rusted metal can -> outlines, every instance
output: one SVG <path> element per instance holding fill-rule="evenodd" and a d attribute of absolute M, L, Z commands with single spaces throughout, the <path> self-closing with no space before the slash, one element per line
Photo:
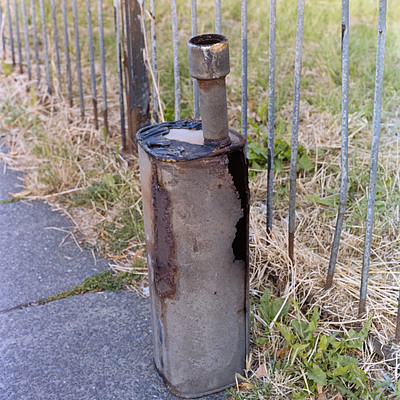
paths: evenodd
<path fill-rule="evenodd" d="M 208 113 L 216 99 L 209 92 L 217 91 L 226 104 L 226 96 L 221 92 L 221 81 L 229 71 L 229 57 L 227 68 L 225 62 L 222 74 L 204 74 L 206 83 L 205 93 L 199 81 L 203 122 L 188 120 L 164 123 L 141 129 L 137 134 L 148 262 L 155 366 L 173 393 L 181 397 L 194 398 L 220 391 L 235 384 L 235 373 L 243 373 L 249 345 L 248 263 L 248 226 L 249 200 L 247 162 L 245 151 L 245 137 L 227 127 L 227 115 L 216 121 Z M 201 43 L 207 47 L 204 51 L 210 67 L 217 65 L 210 57 L 222 58 L 219 50 L 227 52 L 227 41 L 222 35 L 204 35 L 206 40 L 196 38 L 189 47 Z M 226 112 L 226 105 L 219 105 L 219 110 Z M 217 43 L 219 48 L 209 50 Z"/>

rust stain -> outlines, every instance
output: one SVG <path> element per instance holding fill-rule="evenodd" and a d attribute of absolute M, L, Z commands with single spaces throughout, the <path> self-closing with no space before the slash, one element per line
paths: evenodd
<path fill-rule="evenodd" d="M 227 47 L 228 43 L 226 40 L 225 42 L 217 43 L 211 46 L 211 52 L 215 53 L 223 51 L 223 49 Z"/>
<path fill-rule="evenodd" d="M 203 80 L 198 80 L 199 89 L 202 91 L 207 92 L 213 89 L 225 90 L 225 77 L 220 78 Z M 209 98 L 211 99 L 206 99 L 210 101 L 211 101 L 215 98 Z"/>
<path fill-rule="evenodd" d="M 176 252 L 175 247 L 175 243 L 171 227 L 170 200 L 168 193 L 158 178 L 157 169 L 157 164 L 153 162 L 152 169 L 151 191 L 152 195 L 152 207 L 154 211 L 154 247 L 152 257 L 154 261 L 153 265 L 153 269 L 155 288 L 161 299 L 171 298 L 175 298 L 176 286 L 176 282 L 178 270 L 176 265 L 175 256 Z"/>

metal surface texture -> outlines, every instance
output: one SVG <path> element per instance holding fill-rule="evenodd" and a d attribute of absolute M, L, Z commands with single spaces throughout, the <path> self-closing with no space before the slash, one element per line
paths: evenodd
<path fill-rule="evenodd" d="M 92 97 L 93 109 L 95 128 L 97 129 L 99 128 L 98 119 L 97 94 L 96 82 L 95 61 L 94 55 L 93 36 L 92 22 L 91 11 L 91 7 L 90 0 L 86 0 L 86 15 L 88 34 L 89 51 L 90 71 L 91 83 Z"/>
<path fill-rule="evenodd" d="M 290 260 L 295 263 L 294 250 L 295 220 L 296 181 L 297 177 L 297 163 L 298 141 L 299 114 L 300 104 L 301 69 L 302 56 L 303 38 L 304 12 L 305 0 L 298 0 L 297 20 L 296 39 L 295 64 L 294 79 L 293 109 L 292 126 L 291 152 L 290 167 L 290 178 L 289 201 L 289 216 L 288 239 L 288 252 Z"/>
<path fill-rule="evenodd" d="M 4 60 L 6 56 L 6 52 L 5 39 L 4 32 L 3 13 L 3 8 L 1 4 L 0 5 L 0 28 L 2 51 L 2 57 Z"/>
<path fill-rule="evenodd" d="M 154 356 L 156 368 L 174 394 L 187 398 L 198 397 L 220 391 L 234 384 L 236 373 L 243 373 L 249 343 L 248 306 L 248 217 L 249 205 L 247 181 L 247 163 L 244 151 L 244 137 L 230 130 L 231 146 L 220 148 L 201 143 L 202 135 L 200 122 L 194 121 L 176 121 L 141 130 L 138 135 L 140 168 L 149 272 L 154 343 Z"/>
<path fill-rule="evenodd" d="M 64 39 L 65 59 L 67 74 L 68 97 L 70 107 L 74 106 L 73 105 L 72 79 L 71 68 L 71 64 L 69 50 L 69 45 L 68 24 L 67 15 L 66 0 L 62 0 L 61 4 L 62 8 L 63 21 Z"/>
<path fill-rule="evenodd" d="M 11 13 L 9 0 L 7 0 L 6 3 L 6 8 L 7 16 L 9 31 L 9 39 L 10 43 L 12 60 L 12 64 L 15 65 L 15 56 L 14 41 L 12 25 L 12 18 Z"/>
<path fill-rule="evenodd" d="M 101 75 L 102 97 L 102 107 L 104 123 L 104 127 L 107 135 L 109 133 L 108 112 L 107 92 L 106 79 L 105 56 L 104 34 L 103 19 L 103 0 L 98 0 L 98 14 L 99 36 L 100 55 L 101 61 Z"/>
<path fill-rule="evenodd" d="M 50 66 L 47 36 L 46 19 L 44 7 L 44 0 L 39 0 L 40 10 L 40 15 L 42 31 L 42 37 L 44 54 L 45 62 L 45 70 L 46 76 L 47 90 L 50 95 L 52 94 L 52 84 Z"/>
<path fill-rule="evenodd" d="M 32 78 L 31 64 L 30 49 L 29 36 L 27 20 L 27 16 L 25 0 L 21 0 L 21 10 L 23 25 L 24 36 L 25 46 L 25 54 L 27 66 L 28 78 L 30 81 Z M 0 22 L 1 20 L 1 15 L 0 17 Z"/>
<path fill-rule="evenodd" d="M 23 66 L 22 49 L 20 32 L 19 21 L 19 15 L 17 1 L 18 0 L 14 0 L 14 13 L 15 25 L 17 44 L 18 58 L 19 68 L 19 72 L 23 74 Z"/>
<path fill-rule="evenodd" d="M 221 12 L 221 0 L 215 0 L 215 33 L 220 34 L 221 34 L 222 19 Z"/>
<path fill-rule="evenodd" d="M 159 109 L 158 104 L 158 99 L 159 95 L 157 87 L 158 78 L 157 65 L 156 35 L 155 12 L 155 7 L 154 0 L 150 0 L 150 16 L 151 20 L 150 25 L 151 57 L 151 66 L 154 79 L 153 80 L 153 97 L 152 95 L 153 103 L 153 117 L 156 123 L 159 121 L 158 114 Z"/>
<path fill-rule="evenodd" d="M 360 294 L 359 309 L 359 314 L 362 315 L 366 313 L 366 301 L 369 271 L 372 235 L 376 189 L 378 161 L 381 117 L 382 92 L 383 84 L 384 59 L 386 22 L 387 0 L 379 0 L 379 13 L 377 42 L 376 67 L 374 104 L 371 151 L 370 170 L 366 224 L 363 259 Z"/>
<path fill-rule="evenodd" d="M 81 67 L 81 54 L 80 47 L 79 30 L 78 15 L 77 4 L 77 0 L 73 0 L 72 4 L 73 6 L 74 33 L 76 52 L 76 64 L 78 79 L 79 95 L 81 116 L 84 117 L 85 113 L 84 99 L 83 92 L 82 76 Z"/>
<path fill-rule="evenodd" d="M 37 84 L 39 84 L 41 79 L 40 62 L 39 56 L 38 39 L 37 31 L 36 16 L 35 5 L 34 0 L 30 1 L 31 14 L 33 33 L 34 45 L 35 53 L 36 73 L 37 80 Z"/>
<path fill-rule="evenodd" d="M 144 10 L 140 1 L 125 1 L 124 25 L 125 27 L 126 46 L 127 50 L 125 60 L 127 60 L 125 65 L 126 69 L 128 93 L 127 94 L 127 114 L 128 124 L 127 147 L 129 152 L 135 152 L 137 147 L 136 144 L 136 134 L 140 128 L 150 124 L 150 93 L 148 76 L 148 72 L 146 68 L 146 60 L 145 56 L 146 50 L 145 35 Z"/>
<path fill-rule="evenodd" d="M 196 79 L 192 79 L 193 91 L 193 114 L 195 119 L 199 119 L 200 115 L 199 106 L 199 91 L 198 84 Z M 197 1 L 195 0 L 191 0 L 191 31 L 192 37 L 196 36 L 197 34 Z"/>
<path fill-rule="evenodd" d="M 114 0 L 114 20 L 115 28 L 116 50 L 117 71 L 118 83 L 118 92 L 120 112 L 120 116 L 121 122 L 120 121 L 121 129 L 121 135 L 122 139 L 123 149 L 126 149 L 127 146 L 126 141 L 126 136 L 124 100 L 123 83 L 123 70 L 122 66 L 121 43 L 121 34 L 120 11 L 120 4 L 119 0 Z"/>
<path fill-rule="evenodd" d="M 223 146 L 229 144 L 228 128 L 228 117 L 226 95 L 226 88 L 225 77 L 230 72 L 229 57 L 229 51 L 228 40 L 224 36 L 216 34 L 205 34 L 191 38 L 188 43 L 189 61 L 189 72 L 192 77 L 198 80 L 198 84 L 200 95 L 200 105 L 203 127 L 205 141 L 219 146 Z"/>
<path fill-rule="evenodd" d="M 180 90 L 180 83 L 179 60 L 179 52 L 178 33 L 177 10 L 176 0 L 171 0 L 171 6 L 172 28 L 172 35 L 173 53 L 174 75 L 174 83 L 175 105 L 175 120 L 179 120 L 180 118 L 181 95 Z"/>
<path fill-rule="evenodd" d="M 122 7 L 122 11 L 126 10 L 123 14 L 123 21 L 125 29 L 126 48 L 124 51 L 124 59 L 126 80 L 126 84 L 125 86 L 126 90 L 127 106 L 128 128 L 128 135 L 127 142 L 128 148 L 130 151 L 133 147 L 133 137 L 136 133 L 133 128 L 132 123 L 131 113 L 132 105 L 134 101 L 133 78 L 132 55 L 132 46 L 131 23 L 130 19 L 131 15 L 131 1 L 124 1 L 124 7 Z M 123 45 L 125 42 L 125 40 L 123 40 Z"/>
<path fill-rule="evenodd" d="M 57 22 L 57 12 L 55 0 L 51 0 L 51 6 L 52 16 L 54 47 L 56 59 L 56 66 L 57 76 L 59 88 L 61 88 L 61 69 L 60 64 L 59 43 L 58 27 Z"/>
<path fill-rule="evenodd" d="M 325 287 L 327 290 L 333 285 L 333 279 L 343 225 L 347 198 L 348 170 L 348 110 L 349 88 L 349 0 L 343 0 L 342 3 L 342 88 L 341 111 L 341 178 L 340 185 L 339 204 L 335 231 L 331 250 L 328 271 Z"/>
<path fill-rule="evenodd" d="M 248 54 L 247 47 L 248 49 L 247 40 L 247 0 L 241 0 L 241 132 L 246 138 L 246 155 L 247 153 L 247 129 L 248 97 L 247 99 L 248 93 Z"/>
<path fill-rule="evenodd" d="M 139 160 L 143 199 L 143 210 L 147 249 L 154 346 L 155 366 L 172 392 L 180 397 L 193 398 L 221 391 L 235 383 L 235 373 L 243 373 L 249 349 L 249 245 L 248 237 L 249 215 L 249 197 L 247 163 L 245 151 L 245 137 L 228 128 L 228 122 L 221 113 L 226 113 L 225 75 L 229 72 L 229 56 L 227 39 L 219 34 L 194 36 L 189 42 L 189 70 L 193 78 L 205 77 L 209 79 L 199 79 L 200 104 L 203 123 L 193 120 L 170 122 L 141 129 L 137 135 L 139 147 Z"/>
<path fill-rule="evenodd" d="M 192 77 L 199 80 L 211 80 L 224 77 L 229 74 L 230 70 L 229 55 L 229 46 L 228 41 L 225 36 L 217 34 L 203 34 L 191 38 L 188 43 L 189 57 L 189 72 Z"/>
<path fill-rule="evenodd" d="M 274 132 L 275 126 L 275 59 L 276 51 L 275 53 L 276 30 L 276 0 L 270 0 L 269 38 L 269 67 L 268 90 L 268 149 L 267 172 L 267 210 L 266 221 L 267 235 L 269 235 L 272 230 L 273 218 L 273 189 L 274 167 L 274 154 L 275 136 Z"/>

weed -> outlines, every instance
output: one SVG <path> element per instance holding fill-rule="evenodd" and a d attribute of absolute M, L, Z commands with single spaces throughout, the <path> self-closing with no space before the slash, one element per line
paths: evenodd
<path fill-rule="evenodd" d="M 248 157 L 251 167 L 257 169 L 262 169 L 266 167 L 268 159 L 267 133 L 261 133 L 262 127 L 257 126 L 257 139 L 249 138 L 248 151 Z M 274 146 L 274 168 L 277 173 L 282 173 L 284 165 L 290 163 L 291 151 L 291 146 L 287 141 L 283 139 L 283 134 L 286 130 L 287 126 L 281 119 L 277 126 L 277 131 Z M 310 160 L 311 151 L 307 151 L 304 146 L 298 145 L 298 162 L 297 167 L 298 171 L 303 170 L 306 172 L 312 171 L 314 167 Z"/>
<path fill-rule="evenodd" d="M 123 286 L 135 284 L 140 278 L 140 276 L 132 272 L 123 272 L 115 273 L 109 270 L 107 270 L 87 278 L 82 283 L 77 285 L 73 288 L 57 294 L 52 295 L 45 299 L 39 300 L 40 303 L 45 304 L 57 300 L 63 299 L 74 295 L 78 295 L 90 292 L 109 291 L 114 292 L 118 292 L 123 289 Z"/>
<path fill-rule="evenodd" d="M 281 389 L 286 390 L 286 396 L 295 399 L 307 399 L 314 394 L 320 398 L 332 398 L 340 393 L 343 398 L 354 399 L 384 399 L 385 391 L 388 386 L 388 382 L 377 382 L 373 386 L 360 366 L 359 359 L 373 319 L 369 318 L 362 329 L 358 331 L 351 329 L 342 333 L 324 334 L 319 323 L 320 317 L 318 307 L 314 307 L 309 313 L 308 319 L 303 317 L 295 300 L 286 301 L 282 298 L 273 298 L 267 288 L 259 301 L 258 310 L 265 324 L 264 336 L 255 339 L 255 345 L 262 346 L 275 339 L 275 347 L 279 347 L 273 354 L 268 356 L 268 362 L 251 377 L 241 377 L 244 383 L 241 385 L 242 393 L 231 392 L 235 399 L 257 399 L 261 396 L 273 396 L 276 391 L 272 382 L 279 375 L 283 381 L 290 382 L 290 386 Z M 277 329 L 280 335 L 279 345 L 276 338 Z M 294 311 L 294 316 L 289 317 L 289 310 Z"/>
<path fill-rule="evenodd" d="M 341 71 L 340 58 L 341 42 L 340 3 L 333 0 L 306 3 L 302 77 L 302 99 L 299 135 L 316 136 L 315 145 L 301 141 L 298 154 L 299 169 L 295 272 L 287 265 L 286 248 L 287 210 L 288 166 L 290 154 L 291 106 L 293 95 L 293 73 L 297 1 L 293 0 L 277 3 L 275 130 L 274 230 L 269 246 L 265 245 L 265 170 L 267 158 L 268 17 L 266 2 L 251 0 L 248 5 L 248 68 L 249 154 L 251 166 L 259 171 L 251 177 L 252 209 L 250 224 L 251 264 L 251 289 L 265 293 L 255 305 L 255 312 L 267 324 L 257 332 L 257 320 L 253 326 L 253 353 L 267 358 L 265 376 L 248 378 L 240 384 L 241 393 L 232 392 L 236 399 L 276 399 L 314 397 L 318 395 L 344 393 L 343 398 L 382 398 L 389 382 L 366 383 L 361 370 L 360 354 L 357 348 L 341 348 L 338 343 L 351 339 L 347 333 L 332 339 L 332 324 L 327 328 L 311 314 L 306 320 L 292 302 L 285 303 L 266 291 L 265 266 L 270 264 L 284 285 L 301 282 L 300 295 L 310 295 L 324 279 L 338 201 L 340 128 L 331 127 L 340 120 Z M 62 203 L 84 228 L 88 218 L 95 231 L 88 240 L 115 259 L 130 265 L 143 246 L 143 226 L 140 209 L 140 192 L 136 171 L 137 163 L 133 156 L 125 163 L 118 155 L 117 137 L 104 135 L 104 129 L 94 133 L 89 110 L 87 120 L 81 121 L 79 107 L 69 108 L 54 100 L 61 113 L 43 107 L 41 89 L 31 85 L 28 97 L 24 86 L 20 94 L 10 91 L 12 75 L 0 83 L 5 100 L 0 103 L 1 123 L 12 131 L 7 137 L 13 145 L 21 144 L 18 150 L 39 157 L 29 168 L 30 187 L 39 195 L 77 189 L 75 195 L 65 196 Z M 350 146 L 354 162 L 349 171 L 349 191 L 347 212 L 337 267 L 340 278 L 336 280 L 337 298 L 323 300 L 343 322 L 355 317 L 350 308 L 358 295 L 361 238 L 364 224 L 369 176 L 368 167 L 369 131 L 372 114 L 376 36 L 377 3 L 370 0 L 353 0 L 350 5 Z M 370 309 L 389 338 L 392 334 L 398 283 L 395 269 L 398 264 L 399 195 L 398 166 L 388 165 L 386 158 L 379 168 L 376 215 L 376 232 L 389 234 L 375 235 L 369 295 Z M 159 1 L 156 10 L 159 86 L 167 120 L 174 120 L 174 102 L 171 31 L 169 1 Z M 240 1 L 223 4 L 222 32 L 229 38 L 231 53 L 231 72 L 228 76 L 229 115 L 232 128 L 240 127 Z M 398 109 L 395 93 L 399 91 L 398 69 L 399 59 L 398 47 L 400 3 L 391 2 L 388 14 L 382 122 L 386 117 L 388 101 L 392 101 L 393 111 Z M 188 75 L 186 43 L 190 36 L 190 6 L 187 1 L 178 0 L 179 47 L 181 79 L 182 119 L 192 115 L 192 84 Z M 106 56 L 109 86 L 116 82 L 112 13 L 105 13 Z M 209 2 L 198 0 L 198 33 L 210 32 L 214 29 Z M 117 96 L 110 90 L 110 122 L 119 133 L 120 123 Z M 86 29 L 81 29 L 83 75 L 89 77 Z M 78 2 L 80 26 L 86 26 L 85 2 Z M 336 139 L 336 148 L 317 144 L 320 137 Z M 315 123 L 314 115 L 321 116 L 325 113 L 329 116 L 327 123 Z M 365 368 L 372 382 L 379 374 L 372 368 Z M 84 91 L 90 94 L 90 79 L 84 79 Z M 98 29 L 94 33 L 95 51 L 98 56 Z M 92 3 L 94 21 L 97 15 L 96 6 Z M 112 7 L 112 0 L 105 0 L 104 4 Z M 102 287 L 98 282 L 86 286 Z M 317 329 L 310 333 L 313 322 Z M 398 241 L 391 244 L 389 237 Z M 62 15 L 58 13 L 59 27 Z M 74 45 L 70 54 L 74 58 Z"/>
<path fill-rule="evenodd" d="M 70 200 L 75 206 L 91 205 L 101 213 L 105 213 L 112 218 L 106 218 L 98 225 L 106 242 L 105 247 L 109 252 L 119 254 L 133 242 L 144 242 L 144 227 L 141 213 L 131 203 L 131 193 L 135 190 L 132 186 L 129 181 L 124 180 L 122 175 L 105 173 L 101 180 L 96 180 L 92 181 L 91 185 L 78 193 L 70 196 Z M 117 211 L 115 214 L 111 211 L 117 205 Z"/>
<path fill-rule="evenodd" d="M 9 204 L 20 201 L 21 199 L 21 197 L 11 197 L 9 198 L 5 198 L 7 199 L 0 200 L 0 204 Z"/>

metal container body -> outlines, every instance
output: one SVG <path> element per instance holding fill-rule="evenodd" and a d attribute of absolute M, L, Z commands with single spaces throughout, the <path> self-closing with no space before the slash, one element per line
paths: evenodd
<path fill-rule="evenodd" d="M 231 131 L 232 145 L 223 149 L 216 149 L 201 145 L 175 142 L 175 147 L 185 154 L 184 159 L 171 159 L 165 146 L 157 154 L 150 150 L 139 140 L 139 155 L 148 261 L 151 306 L 154 342 L 154 358 L 156 367 L 174 394 L 188 398 L 199 397 L 222 390 L 234 384 L 236 373 L 243 373 L 249 343 L 248 308 L 248 201 L 247 162 L 244 153 L 244 142 L 241 136 Z M 207 154 L 198 157 L 195 149 Z"/>

